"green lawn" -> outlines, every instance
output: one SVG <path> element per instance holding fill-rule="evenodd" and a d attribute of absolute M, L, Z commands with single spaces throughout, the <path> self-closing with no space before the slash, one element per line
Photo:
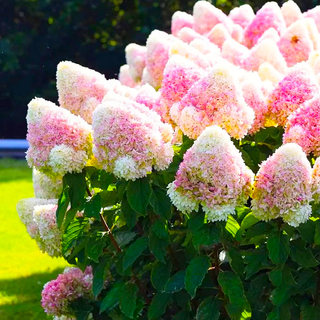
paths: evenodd
<path fill-rule="evenodd" d="M 63 259 L 53 258 L 41 253 L 36 244 L 29 236 L 24 226 L 21 222 L 16 211 L 16 204 L 19 199 L 33 197 L 33 193 L 31 175 L 31 171 L 26 165 L 25 161 L 17 160 L 0 159 L 0 197 L 1 201 L 0 214 L 0 306 L 0 320 L 17 320 L 48 319 L 40 306 L 41 292 L 43 285 L 48 281 L 56 277 L 63 269 L 66 263 Z"/>

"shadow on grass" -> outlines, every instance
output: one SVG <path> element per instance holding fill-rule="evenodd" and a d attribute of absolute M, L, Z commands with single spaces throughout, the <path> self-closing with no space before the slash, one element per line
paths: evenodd
<path fill-rule="evenodd" d="M 51 272 L 34 274 L 27 277 L 12 279 L 6 279 L 0 280 L 0 320 L 19 320 L 23 319 L 29 320 L 48 319 L 40 305 L 41 293 L 43 287 L 45 283 L 56 278 L 59 273 L 63 272 L 62 267 Z"/>

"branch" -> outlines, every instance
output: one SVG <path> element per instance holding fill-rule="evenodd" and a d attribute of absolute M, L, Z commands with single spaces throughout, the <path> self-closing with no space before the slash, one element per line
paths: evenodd
<path fill-rule="evenodd" d="M 121 248 L 120 247 L 114 237 L 103 216 L 101 212 L 100 215 L 101 221 L 113 245 L 118 252 L 122 252 Z"/>

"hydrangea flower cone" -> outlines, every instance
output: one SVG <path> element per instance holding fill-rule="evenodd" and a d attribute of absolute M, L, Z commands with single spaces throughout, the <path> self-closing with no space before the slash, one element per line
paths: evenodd
<path fill-rule="evenodd" d="M 320 155 L 320 97 L 316 96 L 315 98 L 306 102 L 290 116 L 286 124 L 283 140 L 286 143 L 290 142 L 294 142 L 300 145 L 307 154 L 313 153 L 313 155 L 318 156 Z"/>
<path fill-rule="evenodd" d="M 39 170 L 50 175 L 61 176 L 68 172 L 80 172 L 86 164 L 92 153 L 92 145 L 91 126 L 86 123 L 80 116 L 75 116 L 66 109 L 58 107 L 53 103 L 40 98 L 35 98 L 28 105 L 27 121 L 28 127 L 27 139 L 30 145 L 26 157 L 29 165 L 35 167 Z"/>
<path fill-rule="evenodd" d="M 311 214 L 311 207 L 309 203 L 312 198 L 311 187 L 312 183 L 311 168 L 310 164 L 305 154 L 300 146 L 294 143 L 288 143 L 277 149 L 275 153 L 262 163 L 255 179 L 254 190 L 252 197 L 252 211 L 255 216 L 266 221 L 277 218 L 281 218 L 290 225 L 297 226 L 301 223 L 306 222 Z"/>
<path fill-rule="evenodd" d="M 146 64 L 146 60 L 147 50 L 145 46 L 143 46 L 133 43 L 130 44 L 125 47 L 125 53 L 127 65 L 129 66 L 129 71 L 131 75 L 132 78 L 137 82 L 141 80 L 142 76 L 143 70 Z"/>
<path fill-rule="evenodd" d="M 57 67 L 57 87 L 60 106 L 67 109 L 73 113 L 79 115 L 89 123 L 92 123 L 92 114 L 95 108 L 101 101 L 107 90 L 105 76 L 95 71 L 72 62 L 68 61 L 61 61 Z"/>
<path fill-rule="evenodd" d="M 124 98 L 119 97 L 104 101 L 95 111 L 93 118 L 94 154 L 98 161 L 101 167 L 109 172 L 113 172 L 115 176 L 129 180 L 134 180 L 146 176 L 148 172 L 151 172 L 153 167 L 157 170 L 162 170 L 168 167 L 173 157 L 173 151 L 171 143 L 173 132 L 170 125 L 162 123 L 159 116 L 154 112 L 143 105 Z"/>
<path fill-rule="evenodd" d="M 58 199 L 62 191 L 63 186 L 62 181 L 62 177 L 58 176 L 54 176 L 54 177 L 46 175 L 35 168 L 33 168 L 32 176 L 34 192 L 36 198 L 51 199 Z"/>
<path fill-rule="evenodd" d="M 230 11 L 229 16 L 229 17 L 234 23 L 239 25 L 243 28 L 246 28 L 251 22 L 254 19 L 255 15 L 253 10 L 251 6 L 247 4 L 246 4 L 239 7 L 234 8 Z"/>
<path fill-rule="evenodd" d="M 234 213 L 235 207 L 245 203 L 250 195 L 253 179 L 253 173 L 245 164 L 240 153 L 233 144 L 229 136 L 226 131 L 217 126 L 210 126 L 204 130 L 200 136 L 194 143 L 192 147 L 185 153 L 183 161 L 180 165 L 174 181 L 168 187 L 168 194 L 173 204 L 181 211 L 187 213 L 194 211 L 198 211 L 200 203 L 209 221 L 226 220 L 228 215 Z"/>
<path fill-rule="evenodd" d="M 318 92 L 318 86 L 310 68 L 307 64 L 301 63 L 290 70 L 290 72 L 281 80 L 268 99 L 268 103 L 270 111 L 270 118 L 280 125 L 284 126 L 289 115 L 299 108 L 304 102 L 312 98 Z"/>
<path fill-rule="evenodd" d="M 252 125 L 254 118 L 254 113 L 252 109 L 248 107 L 243 98 L 241 89 L 235 78 L 235 69 L 226 63 L 213 68 L 203 77 L 198 81 L 194 83 L 187 93 L 181 100 L 173 105 L 170 111 L 170 114 L 174 122 L 180 127 L 184 134 L 195 140 L 207 126 L 214 125 L 218 125 L 225 129 L 233 138 L 240 138 L 246 135 Z"/>
<path fill-rule="evenodd" d="M 294 1 L 290 0 L 282 4 L 281 11 L 287 27 L 302 17 L 302 15 L 301 11 L 299 7 Z"/>

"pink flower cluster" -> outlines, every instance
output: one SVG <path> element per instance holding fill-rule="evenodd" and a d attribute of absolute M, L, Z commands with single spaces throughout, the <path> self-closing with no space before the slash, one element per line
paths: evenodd
<path fill-rule="evenodd" d="M 210 126 L 204 130 L 191 148 L 185 153 L 183 161 L 180 165 L 174 181 L 168 187 L 168 194 L 172 202 L 180 211 L 185 212 L 198 211 L 200 203 L 209 221 L 226 220 L 228 215 L 235 213 L 235 206 L 245 204 L 250 194 L 254 176 L 251 170 L 247 168 L 243 160 L 239 151 L 235 147 L 226 131 L 217 126 Z"/>
<path fill-rule="evenodd" d="M 281 218 L 290 225 L 297 226 L 301 223 L 306 222 L 311 214 L 312 210 L 309 203 L 312 199 L 312 171 L 311 166 L 305 154 L 300 146 L 294 143 L 289 143 L 282 146 L 271 156 L 261 164 L 260 169 L 255 177 L 254 190 L 252 197 L 252 211 L 255 216 L 263 220 L 268 220 L 277 218 Z"/>
<path fill-rule="evenodd" d="M 113 172 L 115 176 L 129 180 L 134 180 L 146 176 L 148 172 L 151 172 L 153 167 L 157 170 L 163 170 L 167 168 L 172 160 L 173 156 L 173 149 L 171 143 L 173 131 L 170 125 L 162 123 L 159 116 L 144 105 L 125 98 L 118 95 L 107 95 L 104 99 L 101 105 L 98 106 L 93 115 L 93 130 L 94 146 L 93 151 L 99 166 L 109 172 Z"/>
<path fill-rule="evenodd" d="M 41 304 L 47 314 L 59 317 L 62 316 L 74 317 L 74 311 L 69 304 L 80 298 L 88 299 L 93 298 L 92 287 L 93 276 L 91 267 L 87 267 L 84 272 L 77 268 L 66 268 L 64 272 L 55 279 L 45 284 L 42 293 L 42 297 Z"/>
<path fill-rule="evenodd" d="M 52 257 L 61 256 L 61 233 L 56 224 L 56 219 L 57 199 L 45 199 L 29 198 L 20 200 L 17 205 L 17 211 L 22 222 L 24 223 L 31 238 L 35 239 L 41 251 L 45 252 Z"/>
<path fill-rule="evenodd" d="M 78 172 L 82 170 L 91 156 L 92 152 L 92 143 L 91 126 L 86 123 L 80 116 L 76 116 L 72 114 L 66 109 L 58 107 L 53 103 L 40 98 L 35 98 L 29 104 L 27 118 L 28 128 L 27 139 L 30 145 L 26 157 L 29 165 L 35 167 L 41 171 L 50 175 L 63 175 L 68 172 Z"/>

